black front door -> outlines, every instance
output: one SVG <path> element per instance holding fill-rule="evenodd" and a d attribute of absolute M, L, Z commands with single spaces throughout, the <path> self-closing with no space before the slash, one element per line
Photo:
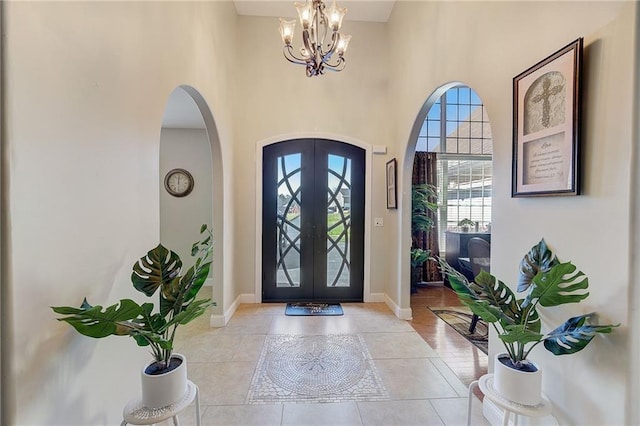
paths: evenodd
<path fill-rule="evenodd" d="M 363 301 L 364 250 L 364 198 L 365 152 L 360 148 L 340 142 L 320 139 L 299 139 L 266 146 L 263 152 L 263 237 L 262 241 L 263 301 Z"/>

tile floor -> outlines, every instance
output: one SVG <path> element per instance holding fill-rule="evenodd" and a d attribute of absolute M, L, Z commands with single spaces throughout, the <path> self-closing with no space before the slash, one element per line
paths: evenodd
<path fill-rule="evenodd" d="M 207 315 L 199 318 L 179 331 L 176 348 L 178 352 L 185 354 L 189 363 L 189 378 L 199 386 L 203 425 L 466 425 L 468 367 L 463 366 L 441 330 L 428 333 L 425 321 L 418 315 L 414 321 L 398 320 L 384 303 L 368 303 L 364 304 L 343 304 L 345 315 L 330 317 L 292 317 L 284 315 L 284 304 L 242 304 L 225 328 L 214 329 L 209 327 Z M 274 335 L 314 336 L 331 334 L 360 336 L 367 348 L 378 375 L 386 388 L 388 399 L 375 401 L 360 400 L 324 403 L 291 402 L 251 404 L 248 397 L 251 385 L 267 336 Z M 182 425 L 195 425 L 195 408 L 191 406 L 180 415 Z M 487 425 L 481 414 L 480 403 L 475 400 L 472 425 Z M 424 300 L 415 302 L 421 306 Z"/>
<path fill-rule="evenodd" d="M 409 322 L 419 335 L 432 347 L 464 384 L 468 386 L 472 382 L 487 373 L 488 358 L 485 354 L 459 334 L 451 327 L 446 324 L 427 308 L 432 307 L 459 306 L 462 305 L 456 294 L 449 288 L 442 286 L 430 286 L 426 287 L 418 287 L 417 292 L 411 295 L 411 305 L 413 313 L 413 319 Z M 479 390 L 477 394 L 481 396 Z"/>

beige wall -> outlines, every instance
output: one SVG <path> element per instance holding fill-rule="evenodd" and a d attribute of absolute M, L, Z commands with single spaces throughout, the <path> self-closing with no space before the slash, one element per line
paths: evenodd
<path fill-rule="evenodd" d="M 198 129 L 162 128 L 160 143 L 160 166 L 159 176 L 160 198 L 160 242 L 166 247 L 176 252 L 182 260 L 186 268 L 193 264 L 191 250 L 193 243 L 201 239 L 200 226 L 206 223 L 211 230 L 213 214 L 212 209 L 213 204 L 212 200 L 213 188 L 211 152 L 206 130 Z M 190 172 L 194 179 L 194 189 L 187 197 L 174 197 L 167 192 L 164 187 L 164 178 L 167 173 L 174 168 L 183 168 Z"/>
<path fill-rule="evenodd" d="M 10 170 L 7 210 L 9 250 L 5 258 L 10 269 L 4 287 L 11 291 L 13 317 L 3 311 L 2 324 L 11 323 L 13 345 L 11 349 L 12 373 L 2 393 L 9 406 L 2 423 L 26 425 L 48 424 L 65 425 L 118 424 L 124 402 L 139 393 L 139 370 L 148 357 L 147 350 L 136 347 L 130 339 L 109 339 L 94 341 L 76 334 L 71 328 L 55 321 L 49 305 L 80 304 L 84 295 L 94 304 L 108 304 L 125 297 L 141 298 L 132 288 L 129 277 L 133 261 L 159 242 L 159 144 L 163 112 L 170 93 L 182 83 L 200 90 L 213 112 L 222 143 L 227 145 L 232 133 L 230 105 L 232 61 L 235 41 L 235 11 L 231 3 L 111 2 L 6 2 L 4 19 L 6 131 L 4 135 Z M 230 148 L 222 146 L 223 162 L 231 162 Z"/>
<path fill-rule="evenodd" d="M 549 330 L 575 314 L 597 311 L 602 322 L 624 324 L 614 335 L 597 338 L 584 352 L 568 357 L 554 357 L 541 348 L 535 349 L 531 357 L 542 365 L 544 391 L 554 402 L 554 410 L 567 424 L 626 424 L 628 351 L 628 295 L 630 291 L 630 204 L 633 199 L 630 188 L 632 133 L 635 5 L 631 3 L 589 3 L 539 2 L 449 2 L 409 3 L 396 3 L 389 30 L 393 47 L 391 77 L 391 101 L 396 107 L 392 116 L 397 124 L 394 149 L 398 154 L 412 151 L 411 128 L 418 112 L 433 91 L 450 81 L 460 81 L 472 87 L 481 97 L 488 111 L 493 134 L 493 159 L 492 272 L 507 283 L 516 282 L 518 261 L 543 236 L 562 260 L 573 260 L 590 278 L 590 298 L 580 305 L 543 310 L 544 326 Z M 584 122 L 583 144 L 584 196 L 523 199 L 511 199 L 512 78 L 548 55 L 580 36 L 585 38 Z M 409 185 L 411 154 L 403 157 L 405 189 Z M 408 234 L 407 199 L 402 201 L 405 209 L 401 238 Z M 500 342 L 493 337 L 490 346 L 492 355 L 502 350 Z M 400 270 L 400 282 L 408 283 L 408 276 Z M 408 243 L 401 252 L 408 254 Z"/>
<path fill-rule="evenodd" d="M 390 109 L 388 98 L 388 63 L 384 60 L 371 62 L 370 52 L 387 52 L 386 28 L 385 24 L 352 22 L 344 23 L 343 30 L 353 35 L 347 62 L 347 71 L 336 73 L 329 72 L 321 77 L 307 78 L 303 67 L 290 64 L 282 55 L 282 43 L 277 31 L 278 19 L 241 16 L 238 20 L 239 55 L 234 115 L 235 135 L 234 170 L 238 171 L 235 184 L 236 207 L 243 225 L 236 228 L 236 242 L 238 248 L 235 268 L 239 293 L 255 293 L 254 271 L 261 259 L 254 255 L 255 247 L 260 245 L 260 233 L 256 233 L 256 212 L 262 207 L 256 197 L 256 188 L 260 183 L 261 173 L 254 165 L 261 160 L 261 148 L 264 143 L 304 136 L 320 136 L 350 142 L 357 141 L 364 145 L 390 145 L 391 122 L 387 119 Z M 371 262 L 369 271 L 371 292 L 384 295 L 391 286 L 388 263 L 388 253 L 383 248 L 387 239 L 387 228 L 369 227 Z M 390 156 L 373 155 L 373 171 L 367 171 L 372 178 L 371 193 L 368 201 L 372 217 L 387 217 L 384 187 L 384 176 L 379 173 Z M 260 40 L 260 48 L 256 48 L 256 40 Z M 294 45 L 298 46 L 299 40 L 294 40 Z"/>
<path fill-rule="evenodd" d="M 545 311 L 545 323 L 554 323 L 568 314 L 596 310 L 604 321 L 624 324 L 612 337 L 599 337 L 584 353 L 553 360 L 540 349 L 533 356 L 547 371 L 543 384 L 560 417 L 573 424 L 626 424 L 627 379 L 630 271 L 634 266 L 629 231 L 632 196 L 633 94 L 636 3 L 617 3 L 535 2 L 398 2 L 389 24 L 346 22 L 344 30 L 353 34 L 346 71 L 308 80 L 303 70 L 282 58 L 276 18 L 237 17 L 229 2 L 68 2 L 4 2 L 4 140 L 9 170 L 5 188 L 7 233 L 3 235 L 3 299 L 2 323 L 5 360 L 11 361 L 2 393 L 4 424 L 116 424 L 124 402 L 138 393 L 138 373 L 148 354 L 124 339 L 90 341 L 54 320 L 50 305 L 79 303 L 85 295 L 94 303 L 108 303 L 124 297 L 138 297 L 129 284 L 131 263 L 159 241 L 159 144 L 163 111 L 171 91 L 186 83 L 200 92 L 212 110 L 219 146 L 214 152 L 214 174 L 222 165 L 223 194 L 214 188 L 214 208 L 221 208 L 224 216 L 221 309 L 228 310 L 240 295 L 255 293 L 258 185 L 260 145 L 269 141 L 314 135 L 389 147 L 387 155 L 371 155 L 369 217 L 384 217 L 384 228 L 368 227 L 370 290 L 405 312 L 409 309 L 408 183 L 413 141 L 410 136 L 416 117 L 431 94 L 444 84 L 458 80 L 474 88 L 486 104 L 494 136 L 493 271 L 507 282 L 514 282 L 519 257 L 543 236 L 562 259 L 571 259 L 591 277 L 591 295 L 586 303 L 567 309 Z M 585 196 L 527 199 L 510 199 L 511 141 L 511 78 L 576 37 L 585 36 Z M 398 212 L 385 209 L 384 163 L 398 157 L 403 185 Z M 494 338 L 490 351 L 499 350 Z"/>

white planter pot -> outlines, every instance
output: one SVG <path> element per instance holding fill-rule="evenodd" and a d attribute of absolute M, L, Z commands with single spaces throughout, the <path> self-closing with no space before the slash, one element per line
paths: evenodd
<path fill-rule="evenodd" d="M 535 371 L 523 371 L 512 368 L 502 363 L 499 359 L 504 357 L 508 359 L 507 353 L 496 354 L 494 365 L 494 373 L 493 386 L 496 392 L 506 399 L 520 404 L 532 406 L 539 405 L 542 401 L 542 373 L 536 364 L 529 362 Z"/>
<path fill-rule="evenodd" d="M 177 358 L 183 362 L 177 368 L 166 373 L 155 375 L 148 374 L 144 371 L 156 361 L 152 361 L 145 365 L 141 372 L 142 400 L 144 406 L 150 408 L 158 408 L 167 406 L 177 402 L 184 396 L 187 390 L 187 362 L 185 357 L 181 354 L 173 353 L 172 359 Z"/>

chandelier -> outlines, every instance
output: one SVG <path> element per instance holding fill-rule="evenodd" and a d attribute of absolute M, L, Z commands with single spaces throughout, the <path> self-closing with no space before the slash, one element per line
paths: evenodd
<path fill-rule="evenodd" d="M 300 49 L 300 56 L 296 56 L 292 43 L 296 20 L 288 21 L 280 17 L 280 33 L 284 43 L 283 52 L 286 59 L 295 64 L 305 65 L 307 77 L 323 75 L 325 70 L 340 71 L 344 69 L 346 62 L 343 56 L 347 49 L 351 36 L 339 32 L 343 19 L 348 9 L 338 7 L 335 0 L 325 14 L 325 5 L 322 0 L 308 0 L 304 3 L 293 3 L 297 10 L 302 28 L 302 37 L 303 45 Z"/>

